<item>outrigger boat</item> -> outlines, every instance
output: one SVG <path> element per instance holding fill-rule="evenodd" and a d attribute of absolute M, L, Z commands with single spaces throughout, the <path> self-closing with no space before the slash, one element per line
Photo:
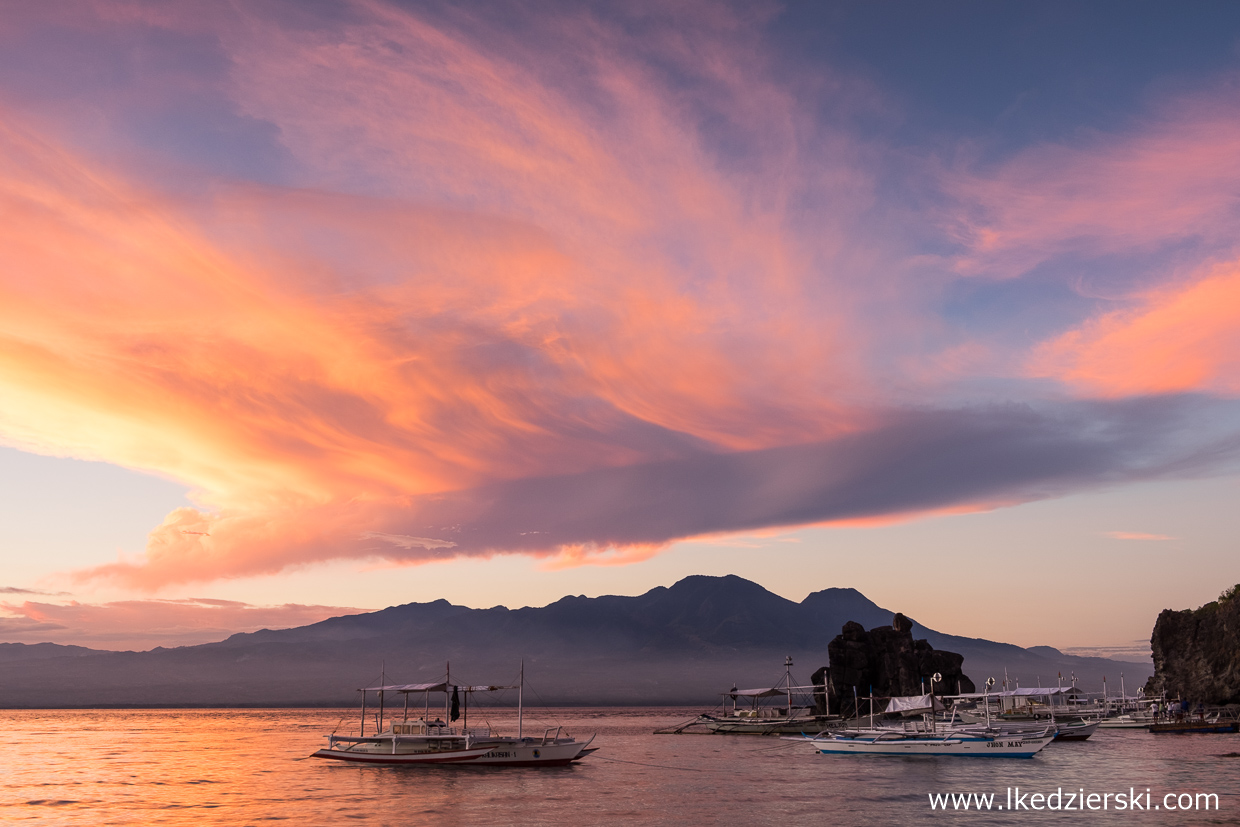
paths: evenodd
<path fill-rule="evenodd" d="M 958 713 L 962 723 L 953 728 L 959 731 L 1001 735 L 1012 734 L 1018 735 L 1043 731 L 1049 722 L 1056 741 L 1082 741 L 1088 739 L 1099 727 L 1099 720 L 1087 720 L 1077 709 L 1063 701 L 1079 694 L 1074 687 L 1038 688 L 1020 688 L 989 693 L 989 685 L 986 692 L 946 696 L 953 701 L 953 722 Z M 983 715 L 955 708 L 961 702 L 975 701 L 983 703 Z M 999 711 L 992 716 L 991 700 L 998 701 Z"/>
<path fill-rule="evenodd" d="M 815 736 L 785 737 L 785 740 L 809 743 L 818 754 L 829 755 L 846 754 L 999 757 L 1032 758 L 1054 739 L 1054 730 L 1048 726 L 1037 732 L 1006 733 L 1002 732 L 970 731 L 952 728 L 939 729 L 934 718 L 935 713 L 945 708 L 934 695 L 928 695 L 890 698 L 884 714 L 923 715 L 923 722 L 908 721 L 900 728 L 877 726 L 843 729 L 819 733 Z"/>
<path fill-rule="evenodd" d="M 793 699 L 812 695 L 815 689 L 821 690 L 820 686 L 795 686 L 791 672 L 792 660 L 789 655 L 785 659 L 785 675 L 782 681 L 773 686 L 750 689 L 733 689 L 723 693 L 722 714 L 703 713 L 695 720 L 681 727 L 680 732 L 690 726 L 701 726 L 713 733 L 722 734 L 779 735 L 822 730 L 840 721 L 839 716 L 817 715 L 811 702 L 797 705 Z M 785 698 L 786 706 L 763 706 L 762 699 Z"/>
<path fill-rule="evenodd" d="M 1053 735 L 1048 729 L 1039 734 L 988 735 L 954 731 L 933 734 L 923 733 L 910 734 L 895 730 L 878 729 L 874 730 L 842 730 L 807 739 L 819 754 L 924 755 L 939 756 L 948 755 L 1031 758 L 1053 740 Z"/>
<path fill-rule="evenodd" d="M 475 686 L 453 685 L 449 681 L 415 684 L 383 684 L 362 689 L 362 717 L 358 736 L 328 734 L 328 746 L 315 752 L 310 756 L 358 763 L 398 765 L 453 764 L 515 766 L 565 766 L 597 750 L 589 747 L 594 737 L 581 741 L 564 732 L 562 727 L 546 728 L 541 736 L 529 737 L 523 733 L 523 669 L 522 679 L 517 686 Z M 518 728 L 516 736 L 503 736 L 492 732 L 489 727 L 468 727 L 468 699 L 471 693 L 518 689 Z M 440 720 L 430 720 L 430 693 L 444 693 L 446 717 L 455 721 L 461 696 L 465 698 L 466 716 L 460 728 L 453 727 Z M 393 719 L 384 727 L 384 699 L 389 692 L 404 697 L 404 712 L 400 721 Z M 366 696 L 377 691 L 380 703 L 375 735 L 365 735 Z M 414 720 L 409 719 L 409 698 L 414 693 L 422 693 L 425 699 L 424 716 Z"/>

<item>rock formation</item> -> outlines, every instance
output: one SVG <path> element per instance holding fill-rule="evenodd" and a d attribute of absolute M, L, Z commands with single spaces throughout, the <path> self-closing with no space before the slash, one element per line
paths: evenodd
<path fill-rule="evenodd" d="M 915 695 L 930 691 L 930 677 L 939 672 L 943 681 L 934 684 L 934 694 L 953 694 L 976 691 L 973 682 L 962 673 L 963 655 L 935 649 L 925 640 L 913 640 L 912 621 L 897 612 L 891 626 L 877 627 L 867 632 L 861 624 L 851 621 L 844 625 L 841 633 L 828 644 L 829 666 L 820 669 L 810 678 L 816 686 L 815 699 L 819 714 L 827 713 L 850 715 L 855 714 L 854 687 L 857 697 L 883 697 Z M 863 700 L 860 711 L 867 710 Z"/>
<path fill-rule="evenodd" d="M 1194 610 L 1164 610 L 1158 616 L 1152 634 L 1151 643 L 1155 673 L 1144 688 L 1147 695 L 1161 695 L 1209 704 L 1240 703 L 1240 584 L 1228 590 L 1217 600 Z"/>

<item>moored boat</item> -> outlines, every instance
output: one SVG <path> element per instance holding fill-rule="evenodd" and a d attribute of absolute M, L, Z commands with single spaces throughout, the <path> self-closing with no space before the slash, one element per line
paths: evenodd
<path fill-rule="evenodd" d="M 1157 718 L 1152 714 L 1145 715 L 1141 714 L 1122 714 L 1100 720 L 1099 725 L 1101 729 L 1146 729 L 1152 724 L 1157 722 Z"/>
<path fill-rule="evenodd" d="M 820 715 L 814 710 L 812 692 L 822 687 L 795 685 L 791 672 L 792 660 L 789 655 L 785 660 L 785 677 L 773 686 L 750 689 L 733 688 L 722 694 L 723 702 L 721 711 L 703 714 L 672 731 L 682 732 L 692 727 L 700 727 L 717 734 L 779 735 L 821 731 L 840 722 L 839 716 Z M 784 705 L 762 705 L 764 700 L 777 698 L 784 701 Z M 811 700 L 798 704 L 797 698 L 803 699 L 808 695 Z"/>
<path fill-rule="evenodd" d="M 369 764 L 410 765 L 532 766 L 565 766 L 597 750 L 590 746 L 594 737 L 581 741 L 564 732 L 562 727 L 545 728 L 541 736 L 524 735 L 522 694 L 524 670 L 517 686 L 463 686 L 444 682 L 413 684 L 383 684 L 362 689 L 361 725 L 358 735 L 327 735 L 328 746 L 313 753 L 314 757 Z M 490 726 L 468 727 L 468 717 L 459 728 L 431 719 L 429 699 L 432 692 L 444 694 L 446 718 L 456 720 L 462 696 L 467 702 L 470 694 L 518 688 L 518 728 L 516 736 L 505 736 L 491 731 Z M 366 698 L 369 692 L 377 692 L 380 702 L 376 734 L 365 734 Z M 384 727 L 384 700 L 390 692 L 404 698 L 404 710 L 400 721 L 394 718 Z M 409 716 L 410 695 L 421 693 L 425 700 L 423 717 L 411 720 Z"/>
<path fill-rule="evenodd" d="M 889 698 L 883 715 L 922 716 L 922 722 L 910 720 L 898 725 L 872 724 L 868 727 L 842 729 L 820 733 L 815 736 L 790 737 L 784 739 L 809 743 L 817 753 L 827 755 L 841 754 L 1016 757 L 1025 758 L 1033 757 L 1054 739 L 1055 729 L 1047 725 L 1038 730 L 1013 732 L 980 728 L 972 729 L 938 723 L 934 715 L 944 707 L 934 695 Z"/>
<path fill-rule="evenodd" d="M 955 731 L 936 733 L 907 733 L 879 728 L 874 730 L 841 730 L 803 739 L 814 747 L 817 753 L 825 755 L 841 754 L 958 756 L 1031 758 L 1053 740 L 1053 733 L 1048 729 L 1038 734 L 986 735 Z"/>

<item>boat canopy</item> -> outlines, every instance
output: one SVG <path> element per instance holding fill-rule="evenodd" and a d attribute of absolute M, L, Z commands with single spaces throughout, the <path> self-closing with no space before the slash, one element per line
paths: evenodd
<path fill-rule="evenodd" d="M 1049 688 L 1035 687 L 1029 687 L 985 693 L 978 692 L 947 696 L 951 698 L 972 699 L 1011 697 L 1033 697 L 1071 695 L 1081 695 L 1086 694 L 1071 687 L 1053 687 Z"/>
<path fill-rule="evenodd" d="M 940 711 L 946 708 L 938 698 L 930 694 L 916 696 L 892 697 L 884 713 L 898 713 L 906 716 L 934 711 Z"/>
<path fill-rule="evenodd" d="M 722 694 L 731 698 L 742 697 L 760 698 L 769 697 L 786 696 L 789 691 L 804 691 L 817 689 L 821 691 L 821 684 L 812 686 L 784 686 L 768 688 L 746 689 L 733 689 Z"/>
<path fill-rule="evenodd" d="M 449 692 L 455 689 L 462 692 L 478 692 L 495 691 L 518 687 L 512 686 L 480 685 L 475 686 L 457 685 L 440 682 L 434 683 L 387 685 L 363 688 L 358 690 L 365 692 L 377 691 L 398 692 Z"/>

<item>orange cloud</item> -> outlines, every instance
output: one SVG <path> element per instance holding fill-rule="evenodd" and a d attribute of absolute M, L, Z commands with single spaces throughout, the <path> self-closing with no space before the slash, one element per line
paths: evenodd
<path fill-rule="evenodd" d="M 531 19 L 355 0 L 332 11 L 279 0 L 261 4 L 86 2 L 56 7 L 54 29 L 106 27 L 113 50 L 166 38 L 160 72 L 133 66 L 133 83 L 0 101 L 0 395 L 0 440 L 27 450 L 107 461 L 187 483 L 195 506 L 169 513 L 142 551 L 78 574 L 139 588 L 269 573 L 340 557 L 414 563 L 468 554 L 531 553 L 558 565 L 643 559 L 674 539 L 779 526 L 877 521 L 1027 499 L 1107 476 L 1118 456 L 1139 474 L 1156 439 L 1081 445 L 1079 418 L 1021 410 L 898 410 L 908 390 L 1005 362 L 996 347 L 961 344 L 918 370 L 906 346 L 933 324 L 918 301 L 900 231 L 878 205 L 875 151 L 831 120 L 854 99 L 827 82 L 806 91 L 778 75 L 742 13 L 719 6 L 650 6 L 632 19 L 566 8 Z M 1012 274 L 1064 249 L 1121 250 L 1194 232 L 1229 239 L 1217 211 L 1233 191 L 1235 118 L 1201 109 L 1183 130 L 1164 123 L 1119 147 L 1040 150 L 987 175 L 957 175 L 951 193 L 978 208 L 960 221 L 961 271 Z M 199 148 L 208 128 L 247 139 Z M 1046 357 L 1058 374 L 1096 369 Z M 1134 412 L 1157 438 L 1159 413 Z M 19 39 L 27 17 L 0 32 Z M 1177 208 L 1154 210 L 1169 192 Z M 1098 405 L 1099 420 L 1124 413 Z M 186 41 L 203 54 L 181 58 Z"/>
<path fill-rule="evenodd" d="M 1104 535 L 1113 539 L 1126 540 L 1160 541 L 1171 540 L 1176 538 L 1166 535 L 1145 533 L 1138 532 L 1112 531 L 1110 532 L 1104 532 Z"/>
<path fill-rule="evenodd" d="M 842 248 L 848 224 L 832 207 L 864 197 L 869 182 L 851 166 L 845 140 L 829 162 L 804 161 L 789 95 L 753 71 L 753 51 L 727 22 L 656 46 L 697 77 L 708 112 L 697 112 L 633 50 L 635 39 L 588 17 L 565 16 L 548 42 L 593 42 L 597 48 L 547 51 L 479 22 L 472 35 L 381 3 L 357 2 L 341 27 L 292 26 L 250 8 L 229 16 L 170 16 L 142 4 L 83 6 L 110 24 L 209 30 L 228 55 L 235 106 L 247 117 L 272 125 L 301 167 L 299 186 L 280 188 L 193 179 L 177 196 L 153 192 L 132 169 L 102 163 L 58 140 L 55 116 L 24 120 L 15 108 L 0 110 L 0 239 L 7 261 L 0 279 L 0 439 L 27 450 L 101 460 L 172 477 L 191 485 L 196 508 L 178 509 L 152 532 L 145 552 L 89 571 L 136 587 L 270 572 L 336 557 L 461 554 L 448 527 L 409 525 L 437 496 L 505 481 L 827 438 L 857 429 L 856 403 L 874 394 L 853 355 L 863 334 L 842 335 L 849 293 L 844 281 L 829 308 L 812 299 L 829 284 L 820 267 Z M 760 148 L 749 167 L 725 164 L 695 119 L 726 113 L 729 131 Z M 827 204 L 806 234 L 790 218 L 786 204 L 805 187 Z M 630 546 L 603 541 L 527 550 L 577 560 Z M 423 538 L 417 550 L 377 539 L 384 535 Z M 570 84 L 557 61 L 579 64 Z"/>
<path fill-rule="evenodd" d="M 235 601 L 207 599 L 120 601 L 97 605 L 74 602 L 59 604 L 34 602 L 14 603 L 0 602 L 0 610 L 8 615 L 0 617 L 0 631 L 8 641 L 28 643 L 48 642 L 113 650 L 145 650 L 158 646 L 183 646 L 219 641 L 235 633 L 294 627 L 318 622 L 334 616 L 354 614 L 364 610 L 342 607 L 287 604 L 276 606 L 256 606 Z"/>
<path fill-rule="evenodd" d="M 1233 396 L 1240 394 L 1240 264 L 1216 267 L 1209 275 L 1187 286 L 1166 288 L 1149 293 L 1135 309 L 1109 313 L 1044 344 L 1034 353 L 1030 368 L 1035 375 L 1055 377 L 1088 394 L 1108 396 L 1201 391 Z"/>

